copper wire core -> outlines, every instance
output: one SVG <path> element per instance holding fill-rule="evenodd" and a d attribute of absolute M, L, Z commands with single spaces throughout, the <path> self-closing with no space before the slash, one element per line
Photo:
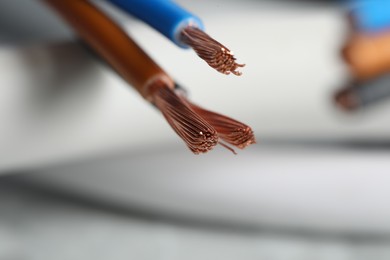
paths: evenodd
<path fill-rule="evenodd" d="M 220 72 L 227 75 L 232 73 L 238 76 L 242 74 L 240 71 L 237 71 L 238 68 L 246 66 L 244 64 L 240 64 L 236 63 L 236 59 L 231 51 L 223 45 L 217 41 L 212 38 L 203 31 L 195 27 L 188 26 L 182 30 L 181 35 L 181 40 L 195 50 L 198 56 L 208 63 L 208 65 Z"/>
<path fill-rule="evenodd" d="M 187 104 L 197 113 L 214 127 L 218 134 L 221 139 L 230 144 L 241 149 L 243 149 L 248 146 L 255 143 L 255 137 L 252 129 L 248 126 L 236 120 L 226 116 L 204 109 L 186 100 Z"/>
<path fill-rule="evenodd" d="M 194 111 L 171 89 L 167 87 L 160 87 L 154 94 L 154 103 L 162 113 L 168 122 L 175 131 L 185 142 L 191 151 L 196 154 L 208 152 L 218 144 L 218 135 L 215 129 L 210 124 Z"/>

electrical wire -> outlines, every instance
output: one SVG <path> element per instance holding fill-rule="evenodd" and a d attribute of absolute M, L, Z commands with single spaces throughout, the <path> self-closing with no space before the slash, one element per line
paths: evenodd
<path fill-rule="evenodd" d="M 243 74 L 238 69 L 245 66 L 245 64 L 240 64 L 236 62 L 233 52 L 204 32 L 204 26 L 200 18 L 181 7 L 173 1 L 169 0 L 107 0 L 131 15 L 145 22 L 165 36 L 178 46 L 183 47 L 192 47 L 199 57 L 205 61 L 211 67 L 224 74 L 231 74 L 239 75 Z"/>
<path fill-rule="evenodd" d="M 204 115 L 198 113 L 193 109 L 188 101 L 179 95 L 175 89 L 175 83 L 126 33 L 107 16 L 86 0 L 69 1 L 47 0 L 42 0 L 58 12 L 66 22 L 68 22 L 83 40 L 109 64 L 131 85 L 147 100 L 156 106 L 161 112 L 175 132 L 180 136 L 192 152 L 196 154 L 205 153 L 214 148 L 219 142 L 219 134 L 213 126 L 215 119 L 202 118 Z M 226 129 L 232 129 L 227 121 Z M 221 134 L 224 136 L 225 132 Z"/>

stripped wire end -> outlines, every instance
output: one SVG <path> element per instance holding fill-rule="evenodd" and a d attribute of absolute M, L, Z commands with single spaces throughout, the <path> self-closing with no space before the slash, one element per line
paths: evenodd
<path fill-rule="evenodd" d="M 342 109 L 346 111 L 354 111 L 358 109 L 361 105 L 358 95 L 356 92 L 356 87 L 348 87 L 346 88 L 341 90 L 335 94 L 334 99 L 335 103 Z"/>
<path fill-rule="evenodd" d="M 192 152 L 195 154 L 205 153 L 213 149 L 218 143 L 218 135 L 215 129 L 205 120 L 190 108 L 173 90 L 168 87 L 159 87 L 153 94 L 152 99 L 155 105 L 157 106 L 176 133 L 180 136 Z"/>
<path fill-rule="evenodd" d="M 209 66 L 226 75 L 232 73 L 235 75 L 240 76 L 242 73 L 236 69 L 246 66 L 243 64 L 238 64 L 234 56 L 233 52 L 217 41 L 212 38 L 207 34 L 203 31 L 195 27 L 191 26 L 186 26 L 181 32 L 181 40 L 195 50 L 198 56 L 208 63 Z"/>
<path fill-rule="evenodd" d="M 226 142 L 240 149 L 243 149 L 252 144 L 256 143 L 254 133 L 250 127 L 238 121 L 226 116 L 204 109 L 186 100 L 187 104 L 198 114 L 203 118 L 211 125 L 215 128 L 220 138 Z M 219 143 L 226 148 L 227 148 L 235 153 L 235 151 L 222 143 Z"/>

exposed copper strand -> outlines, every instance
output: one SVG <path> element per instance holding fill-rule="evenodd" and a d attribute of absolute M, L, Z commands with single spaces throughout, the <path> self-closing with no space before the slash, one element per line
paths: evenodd
<path fill-rule="evenodd" d="M 210 124 L 214 127 L 218 134 L 220 138 L 228 143 L 237 147 L 243 149 L 248 146 L 255 143 L 255 137 L 252 129 L 248 126 L 236 120 L 226 116 L 204 109 L 186 100 L 186 102 L 191 108 L 194 111 L 198 114 Z"/>
<path fill-rule="evenodd" d="M 168 87 L 160 87 L 155 92 L 153 96 L 153 103 L 157 106 L 176 133 L 181 137 L 192 152 L 196 154 L 208 152 L 218 144 L 218 135 L 215 129 L 205 120 L 190 108 L 173 90 Z"/>
<path fill-rule="evenodd" d="M 195 27 L 191 26 L 187 26 L 182 30 L 181 35 L 181 40 L 195 50 L 198 56 L 208 63 L 208 65 L 220 72 L 227 75 L 232 73 L 238 76 L 242 74 L 240 71 L 237 71 L 238 68 L 246 66 L 243 64 L 238 64 L 234 56 L 233 52 L 217 41 L 212 38 L 207 34 L 203 31 Z"/>
<path fill-rule="evenodd" d="M 234 149 L 220 141 L 218 143 L 225 148 L 230 151 L 235 155 L 237 155 L 237 153 Z"/>

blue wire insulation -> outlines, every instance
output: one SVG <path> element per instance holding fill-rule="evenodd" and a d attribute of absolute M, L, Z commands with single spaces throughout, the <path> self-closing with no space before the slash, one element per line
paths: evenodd
<path fill-rule="evenodd" d="M 203 30 L 204 26 L 201 20 L 196 16 L 181 7 L 171 0 L 107 0 L 117 6 L 131 15 L 145 22 L 165 36 L 177 45 L 183 48 L 188 48 L 188 46 L 180 40 L 180 33 L 182 29 L 189 25 L 196 27 Z"/>
<path fill-rule="evenodd" d="M 349 2 L 349 7 L 353 14 L 356 20 L 358 29 L 369 33 L 373 33 L 383 31 L 390 28 L 390 0 L 354 0 Z"/>

